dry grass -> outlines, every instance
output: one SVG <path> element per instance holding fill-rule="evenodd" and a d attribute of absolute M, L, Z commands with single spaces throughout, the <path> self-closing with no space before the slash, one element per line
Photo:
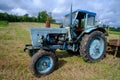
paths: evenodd
<path fill-rule="evenodd" d="M 45 77 L 41 78 L 36 78 L 31 74 L 29 70 L 29 66 L 30 58 L 27 53 L 23 52 L 24 45 L 28 43 L 31 43 L 29 32 L 29 26 L 36 26 L 40 27 L 41 25 L 43 28 L 44 24 L 36 23 L 10 23 L 9 26 L 1 28 L 0 29 L 0 68 L 0 80 L 120 80 L 120 57 L 113 59 L 113 55 L 109 55 L 109 53 L 106 58 L 99 62 L 95 63 L 88 63 L 84 62 L 82 58 L 78 55 L 69 55 L 67 52 L 63 51 L 59 51 L 59 50 L 56 52 L 59 58 L 58 67 L 53 73 Z M 58 25 L 51 25 L 54 26 L 58 27 Z M 114 35 L 109 35 L 112 36 L 116 36 Z M 110 36 L 109 38 L 111 38 Z"/>

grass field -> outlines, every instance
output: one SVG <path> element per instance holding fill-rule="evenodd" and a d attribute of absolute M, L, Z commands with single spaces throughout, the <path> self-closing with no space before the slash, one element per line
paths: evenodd
<path fill-rule="evenodd" d="M 108 32 L 111 34 L 113 34 L 120 35 L 120 32 L 112 31 Z"/>
<path fill-rule="evenodd" d="M 57 56 L 58 54 L 59 59 L 58 63 L 58 67 L 54 72 L 47 76 L 42 78 L 36 78 L 30 73 L 29 68 L 29 63 L 31 58 L 29 57 L 27 53 L 23 51 L 24 45 L 28 43 L 31 43 L 29 31 L 29 27 L 35 26 L 40 27 L 40 26 L 44 27 L 45 25 L 41 23 L 8 23 L 10 24 L 6 27 L 0 27 L 0 80 L 120 80 L 120 57 L 113 58 L 113 55 L 107 54 L 106 58 L 100 61 L 101 62 L 92 63 L 88 63 L 84 62 L 82 58 L 78 55 L 69 55 L 67 52 L 63 51 L 56 51 Z M 113 35 L 110 35 L 109 39 L 115 37 L 113 38 L 117 38 L 118 35 L 117 35 L 111 34 Z M 57 27 L 60 25 L 56 25 L 52 24 L 51 26 Z"/>
<path fill-rule="evenodd" d="M 0 27 L 4 27 L 8 25 L 8 22 L 6 21 L 0 21 Z"/>

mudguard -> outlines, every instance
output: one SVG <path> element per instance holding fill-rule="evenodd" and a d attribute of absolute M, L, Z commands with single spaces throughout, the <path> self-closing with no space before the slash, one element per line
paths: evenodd
<path fill-rule="evenodd" d="M 107 37 L 108 35 L 107 31 L 103 28 L 97 27 L 91 27 L 86 29 L 79 35 L 79 36 L 76 41 L 73 42 L 76 43 L 80 42 L 80 41 L 84 35 L 85 34 L 90 34 L 92 32 L 98 30 L 96 31 L 100 31 L 103 32 Z"/>
<path fill-rule="evenodd" d="M 104 28 L 96 27 L 92 27 L 87 29 L 83 32 L 86 33 L 91 33 L 93 31 L 97 30 L 102 32 L 106 34 L 107 32 Z"/>

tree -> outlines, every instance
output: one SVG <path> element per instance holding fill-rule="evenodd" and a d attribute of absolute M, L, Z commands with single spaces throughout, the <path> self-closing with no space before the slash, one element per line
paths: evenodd
<path fill-rule="evenodd" d="M 39 12 L 37 18 L 35 17 L 29 17 L 29 14 L 26 14 L 22 16 L 15 15 L 6 13 L 0 13 L 0 21 L 4 21 L 13 22 L 24 22 L 22 21 L 27 22 L 46 22 L 47 18 L 48 15 L 46 11 L 41 11 L 43 12 Z M 51 23 L 54 23 L 55 21 L 52 17 L 51 15 L 49 18 L 49 19 Z M 51 14 L 51 13 L 50 12 L 50 14 Z"/>
<path fill-rule="evenodd" d="M 52 12 L 49 12 L 48 15 L 49 19 L 51 23 L 55 23 L 56 22 L 52 17 Z"/>
<path fill-rule="evenodd" d="M 8 14 L 6 13 L 0 13 L 0 21 L 7 21 L 8 19 Z"/>
<path fill-rule="evenodd" d="M 41 11 L 43 12 L 39 12 L 38 15 L 38 21 L 41 22 L 46 22 L 47 16 L 47 12 L 45 11 Z"/>
<path fill-rule="evenodd" d="M 27 14 L 26 13 L 23 17 L 25 22 L 26 22 L 30 21 L 28 19 L 29 15 Z"/>
<path fill-rule="evenodd" d="M 40 22 L 40 17 L 41 19 L 40 15 L 41 17 L 41 13 L 39 12 L 37 17 L 37 21 Z"/>
<path fill-rule="evenodd" d="M 46 22 L 47 16 L 47 12 L 46 11 L 42 11 L 41 14 L 40 19 L 41 17 L 41 22 Z"/>
<path fill-rule="evenodd" d="M 55 19 L 52 18 L 52 16 L 50 16 L 49 19 L 51 23 L 55 23 L 56 22 Z"/>

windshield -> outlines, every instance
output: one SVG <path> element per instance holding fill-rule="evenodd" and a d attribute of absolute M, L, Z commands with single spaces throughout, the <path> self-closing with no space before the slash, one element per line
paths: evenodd
<path fill-rule="evenodd" d="M 63 27 L 70 27 L 70 14 L 67 15 L 67 17 L 66 15 L 63 23 Z M 75 20 L 76 13 L 72 13 L 72 23 L 73 25 L 73 21 Z"/>

